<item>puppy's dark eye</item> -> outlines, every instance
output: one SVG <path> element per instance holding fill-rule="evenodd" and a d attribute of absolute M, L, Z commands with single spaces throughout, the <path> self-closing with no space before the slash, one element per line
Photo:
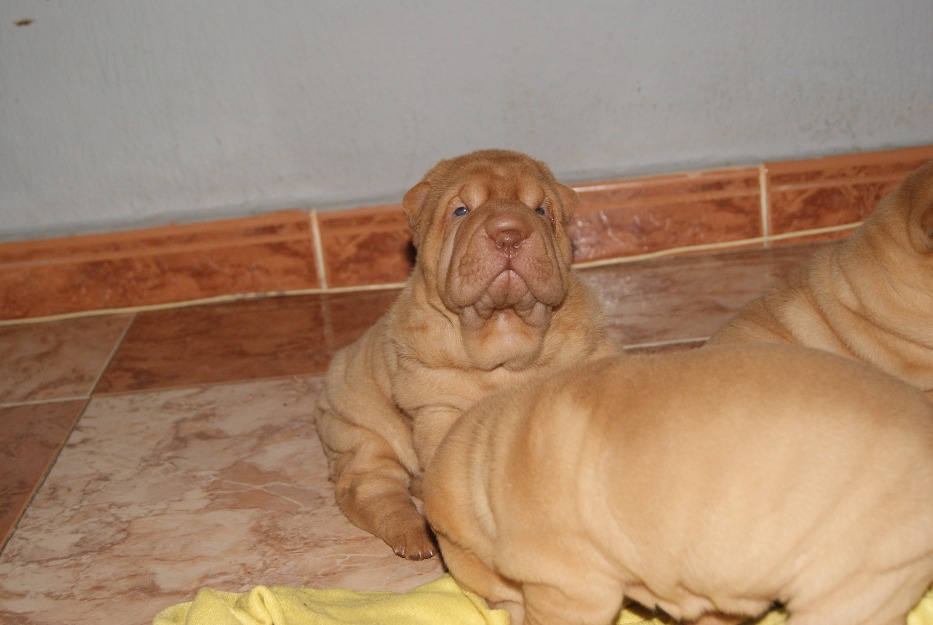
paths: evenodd
<path fill-rule="evenodd" d="M 454 216 L 462 216 L 466 215 L 469 211 L 469 209 L 465 206 L 460 206 L 456 208 L 455 208 L 453 212 Z"/>
<path fill-rule="evenodd" d="M 545 216 L 547 215 L 547 211 L 545 207 L 544 206 L 540 206 L 535 209 L 536 214 L 540 215 L 541 216 Z"/>

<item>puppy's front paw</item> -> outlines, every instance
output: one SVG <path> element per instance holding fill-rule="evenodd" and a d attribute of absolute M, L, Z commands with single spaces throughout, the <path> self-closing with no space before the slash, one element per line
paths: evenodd
<path fill-rule="evenodd" d="M 394 551 L 398 556 L 413 560 L 423 560 L 433 556 L 439 551 L 425 519 L 414 510 L 409 513 L 395 515 L 384 523 L 381 535 L 383 539 Z"/>

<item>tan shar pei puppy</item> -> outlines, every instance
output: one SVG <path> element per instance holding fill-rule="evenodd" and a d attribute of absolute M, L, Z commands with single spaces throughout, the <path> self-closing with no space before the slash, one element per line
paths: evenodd
<path fill-rule="evenodd" d="M 690 623 L 736 624 L 781 604 L 789 614 L 786 625 L 900 625 L 933 580 L 933 406 L 917 388 L 864 363 L 802 346 L 762 345 L 719 345 L 687 352 L 605 358 L 484 397 L 449 432 L 424 477 L 424 512 L 437 534 L 444 562 L 463 585 L 509 611 L 514 625 L 609 625 L 617 617 L 625 597 Z"/>
<path fill-rule="evenodd" d="M 383 539 L 401 557 L 420 559 L 432 556 L 436 549 L 426 524 L 411 496 L 419 496 L 421 471 L 452 424 L 479 398 L 494 390 L 523 381 L 536 374 L 617 351 L 605 335 L 600 304 L 571 269 L 572 251 L 566 228 L 577 203 L 576 192 L 557 182 L 545 164 L 514 152 L 486 150 L 439 162 L 402 199 L 417 250 L 416 266 L 393 308 L 357 341 L 335 355 L 317 405 L 316 424 L 328 461 L 339 507 L 354 524 Z"/>
<path fill-rule="evenodd" d="M 900 187 L 883 200 L 872 215 L 847 239 L 822 249 L 806 264 L 742 309 L 710 338 L 709 343 L 765 342 L 794 343 L 822 349 L 866 361 L 915 385 L 933 397 L 933 160 L 907 177 Z"/>

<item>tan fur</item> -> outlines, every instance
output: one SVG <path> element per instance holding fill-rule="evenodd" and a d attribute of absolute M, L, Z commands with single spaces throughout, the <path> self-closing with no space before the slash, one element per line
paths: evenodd
<path fill-rule="evenodd" d="M 821 250 L 804 266 L 742 309 L 710 338 L 709 343 L 774 342 L 799 344 L 826 350 L 868 362 L 925 390 L 933 397 L 933 160 L 907 177 L 900 187 L 882 201 L 872 215 L 847 239 Z"/>
<path fill-rule="evenodd" d="M 778 345 L 725 345 L 672 354 L 610 357 L 483 398 L 453 427 L 428 468 L 424 481 L 425 513 L 437 535 L 444 561 L 459 582 L 511 613 L 513 625 L 609 625 L 618 614 L 623 596 L 689 622 L 734 623 L 762 614 L 777 600 L 790 614 L 788 625 L 900 625 L 933 579 L 933 406 L 916 388 L 863 363 L 818 350 Z"/>
<path fill-rule="evenodd" d="M 440 162 L 403 199 L 419 256 L 413 273 L 392 309 L 356 342 L 334 356 L 317 406 L 316 423 L 329 463 L 339 505 L 351 522 L 383 539 L 400 555 L 415 559 L 432 556 L 436 548 L 410 495 L 417 495 L 421 472 L 447 430 L 467 408 L 488 392 L 524 380 L 533 374 L 617 351 L 605 336 L 599 303 L 571 269 L 572 251 L 566 228 L 577 202 L 575 191 L 558 183 L 544 164 L 514 152 L 487 150 Z M 461 206 L 469 210 L 463 216 L 453 213 Z"/>

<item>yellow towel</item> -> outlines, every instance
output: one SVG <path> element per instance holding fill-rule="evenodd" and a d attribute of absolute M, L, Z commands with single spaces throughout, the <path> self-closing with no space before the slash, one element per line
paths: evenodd
<path fill-rule="evenodd" d="M 500 610 L 490 610 L 483 599 L 460 588 L 448 574 L 405 593 L 377 592 L 360 592 L 345 590 L 258 586 L 245 593 L 233 593 L 207 589 L 200 590 L 193 601 L 168 608 L 155 617 L 153 625 L 439 625 L 508 625 L 507 612 Z"/>
<path fill-rule="evenodd" d="M 490 610 L 481 598 L 460 588 L 448 574 L 405 593 L 374 592 L 258 586 L 245 593 L 234 593 L 205 589 L 199 591 L 194 601 L 171 607 L 156 615 L 153 625 L 439 625 L 508 625 L 508 616 L 503 610 Z M 931 589 L 908 617 L 907 625 L 933 625 L 933 589 Z M 670 625 L 671 621 L 654 618 L 637 610 L 624 609 L 617 620 L 617 625 Z M 786 620 L 781 612 L 771 612 L 754 625 L 782 625 Z"/>

